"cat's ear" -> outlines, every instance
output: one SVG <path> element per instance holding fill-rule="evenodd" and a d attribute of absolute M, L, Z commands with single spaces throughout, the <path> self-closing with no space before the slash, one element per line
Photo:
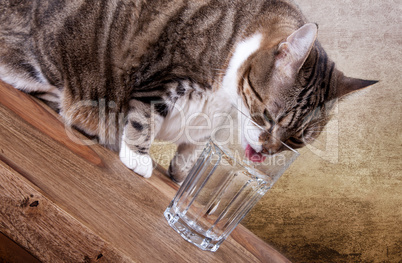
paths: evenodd
<path fill-rule="evenodd" d="M 336 87 L 336 97 L 339 98 L 344 96 L 352 92 L 368 87 L 377 83 L 379 82 L 377 81 L 367 80 L 352 78 L 344 76 L 342 76 Z"/>
<path fill-rule="evenodd" d="M 292 75 L 298 72 L 303 65 L 309 55 L 312 48 L 317 37 L 318 31 L 317 25 L 312 23 L 308 23 L 303 26 L 291 34 L 286 40 L 279 45 L 277 54 L 276 59 L 276 67 L 285 69 L 288 75 Z"/>

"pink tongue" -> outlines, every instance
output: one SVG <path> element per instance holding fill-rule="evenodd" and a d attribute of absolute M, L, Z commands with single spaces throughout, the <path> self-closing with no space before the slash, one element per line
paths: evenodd
<path fill-rule="evenodd" d="M 246 157 L 250 160 L 254 162 L 259 163 L 263 162 L 266 158 L 267 157 L 260 153 L 258 153 L 249 145 L 247 145 L 245 152 Z"/>

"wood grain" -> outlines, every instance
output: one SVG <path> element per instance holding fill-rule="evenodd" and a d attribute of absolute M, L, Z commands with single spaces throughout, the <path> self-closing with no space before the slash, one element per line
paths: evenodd
<path fill-rule="evenodd" d="M 131 172 L 120 162 L 117 154 L 98 145 L 78 146 L 78 152 L 68 138 L 60 139 L 65 131 L 58 119 L 39 106 L 35 106 L 36 102 L 18 91 L 8 91 L 13 87 L 0 85 L 1 99 L 0 104 L 0 160 L 4 161 L 0 170 L 24 180 L 29 180 L 37 189 L 36 197 L 40 192 L 43 203 L 49 202 L 58 207 L 63 216 L 73 219 L 97 238 L 110 246 L 110 250 L 121 258 L 139 262 L 288 262 L 280 254 L 270 253 L 271 248 L 248 231 L 239 232 L 244 238 L 234 235 L 239 241 L 229 238 L 216 253 L 204 252 L 184 240 L 169 227 L 163 215 L 164 210 L 176 192 L 175 185 L 157 170 L 149 181 Z M 31 236 L 24 232 L 19 239 L 15 231 L 8 230 L 7 235 L 20 244 L 25 240 L 30 241 L 25 247 L 36 256 L 40 251 L 50 256 L 41 260 L 54 263 L 53 259 L 63 260 L 65 256 L 54 251 L 44 252 L 40 249 L 45 245 L 57 250 L 52 236 L 39 231 Z M 58 227 L 56 233 L 75 236 L 74 227 L 66 226 L 65 219 L 58 219 L 54 222 Z M 1 203 L 26 224 L 29 219 L 14 205 L 6 205 L 10 202 L 6 201 Z M 100 250 L 95 246 L 85 252 L 93 258 Z M 18 193 L 18 187 L 14 187 L 11 193 L 4 194 L 1 190 L 0 197 L 12 200 L 9 196 L 14 192 Z M 41 221 L 49 221 L 47 210 L 40 213 Z M 13 97 L 13 105 L 8 104 L 4 95 Z M 27 117 L 24 108 L 28 99 L 29 117 Z M 31 228 L 20 223 L 19 227 L 25 231 Z M 58 248 L 73 249 L 76 247 L 62 245 Z M 6 225 L 4 231 L 13 227 Z M 120 262 L 111 258 L 109 262 Z M 33 120 L 39 115 L 39 121 Z M 47 118 L 51 119 L 55 121 L 47 122 Z M 81 259 L 83 254 L 77 254 Z M 30 242 L 36 238 L 37 242 Z"/>
<path fill-rule="evenodd" d="M 23 248 L 16 243 L 0 232 L 0 262 L 15 263 L 40 263 L 40 261 L 33 256 Z"/>
<path fill-rule="evenodd" d="M 20 117 L 42 132 L 60 143 L 78 155 L 97 165 L 102 165 L 100 158 L 92 150 L 79 140 L 80 136 L 76 133 L 72 133 L 73 129 L 67 128 L 60 120 L 62 118 L 58 118 L 40 105 L 30 96 L 13 88 L 0 80 L 0 103 L 15 113 Z M 77 141 L 76 143 L 71 140 L 73 136 Z"/>
<path fill-rule="evenodd" d="M 0 189 L 1 193 L 0 206 L 0 221 L 1 219 L 0 231 L 13 238 L 19 244 L 43 262 L 132 262 L 129 259 L 86 227 L 45 197 L 23 177 L 4 163 L 0 161 Z"/>

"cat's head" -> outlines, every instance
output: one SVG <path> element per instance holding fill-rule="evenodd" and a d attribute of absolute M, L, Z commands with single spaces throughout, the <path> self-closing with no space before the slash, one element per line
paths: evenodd
<path fill-rule="evenodd" d="M 284 142 L 293 148 L 299 148 L 314 141 L 322 131 L 329 119 L 329 114 L 335 100 L 355 91 L 376 83 L 376 81 L 371 81 L 349 78 L 335 68 L 335 64 L 328 57 L 317 40 L 317 26 L 313 24 L 306 24 L 286 38 L 275 45 L 267 47 L 263 45 L 244 63 L 239 80 L 238 91 L 253 121 L 264 130 L 247 139 L 257 153 L 274 154 L 287 149 L 280 141 Z"/>

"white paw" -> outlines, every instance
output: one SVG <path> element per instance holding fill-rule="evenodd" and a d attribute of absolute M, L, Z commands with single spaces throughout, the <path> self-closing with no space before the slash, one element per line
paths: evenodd
<path fill-rule="evenodd" d="M 123 140 L 121 147 L 119 157 L 120 155 L 120 159 L 127 167 L 145 178 L 147 178 L 151 177 L 153 169 L 153 164 L 152 159 L 149 155 L 145 154 L 146 155 L 139 154 L 131 150 Z"/>

